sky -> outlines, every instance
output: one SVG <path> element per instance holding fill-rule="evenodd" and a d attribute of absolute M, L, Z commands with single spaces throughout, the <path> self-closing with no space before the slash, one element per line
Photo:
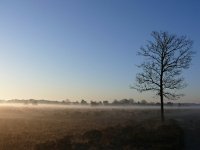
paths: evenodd
<path fill-rule="evenodd" d="M 0 0 L 0 99 L 37 99 L 60 100 L 68 99 L 72 101 L 84 99 L 89 101 L 92 100 L 107 100 L 111 101 L 115 99 L 132 98 L 136 100 L 160 101 L 151 93 L 139 93 L 129 87 L 134 84 L 136 73 L 140 72 L 136 65 L 142 62 L 141 58 L 137 56 L 137 51 L 149 41 L 153 39 L 150 35 L 152 31 L 167 31 L 174 34 L 181 35 L 185 35 L 194 41 L 193 50 L 197 52 L 193 59 L 191 68 L 182 72 L 188 85 L 185 89 L 180 91 L 186 95 L 177 102 L 200 102 L 200 96 L 199 92 L 200 88 L 200 53 L 198 52 L 200 49 L 200 1 L 196 0 L 169 0 L 167 1 L 155 0 L 57 0 Z"/>

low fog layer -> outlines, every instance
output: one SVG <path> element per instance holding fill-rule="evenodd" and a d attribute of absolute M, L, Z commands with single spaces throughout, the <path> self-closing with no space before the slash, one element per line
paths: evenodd
<path fill-rule="evenodd" d="M 27 104 L 9 103 L 2 103 L 1 102 L 0 107 L 13 107 L 30 108 L 39 108 L 43 109 L 47 108 L 54 109 L 160 109 L 160 106 L 142 105 L 120 106 L 105 106 L 101 105 L 97 106 L 85 105 L 71 105 L 53 104 Z M 200 105 L 193 105 L 181 106 L 175 105 L 173 106 L 165 106 L 165 109 L 200 109 Z"/>

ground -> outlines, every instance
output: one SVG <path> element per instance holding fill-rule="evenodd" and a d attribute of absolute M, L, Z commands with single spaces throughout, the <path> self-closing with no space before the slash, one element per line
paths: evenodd
<path fill-rule="evenodd" d="M 133 124 L 138 124 L 141 122 L 152 120 L 159 120 L 160 116 L 159 109 L 154 109 L 116 108 L 105 108 L 91 107 L 89 108 L 57 106 L 35 105 L 37 106 L 29 105 L 0 105 L 0 149 L 34 149 L 36 145 L 49 141 L 55 141 L 64 137 L 68 136 L 79 135 L 84 133 L 91 129 L 98 130 L 103 130 L 107 127 L 114 126 L 121 126 Z M 184 149 L 190 149 L 194 150 L 200 148 L 200 109 L 167 109 L 165 112 L 167 120 L 175 120 L 184 131 Z"/>

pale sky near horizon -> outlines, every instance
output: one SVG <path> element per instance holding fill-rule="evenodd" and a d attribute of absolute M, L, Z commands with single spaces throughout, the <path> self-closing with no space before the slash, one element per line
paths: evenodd
<path fill-rule="evenodd" d="M 2 0 L 0 3 L 0 99 L 28 99 L 32 98 L 37 99 L 62 100 L 66 99 L 75 100 L 110 100 L 126 98 L 132 98 L 136 100 L 145 99 L 151 101 L 159 101 L 159 99 L 155 99 L 151 93 L 140 93 L 128 87 L 135 82 L 135 74 L 141 71 L 135 66 L 142 61 L 136 54 L 140 47 L 146 44 L 147 41 L 152 39 L 150 35 L 151 31 L 167 31 L 174 34 L 181 35 L 186 35 L 194 41 L 193 50 L 197 52 L 192 62 L 192 66 L 182 74 L 189 86 L 182 91 L 186 96 L 181 99 L 184 102 L 200 102 L 200 78 L 200 56 L 199 52 L 200 46 L 200 1 L 196 0 L 169 0 L 167 1 L 155 0 L 150 1 L 140 0 L 49 0 Z"/>

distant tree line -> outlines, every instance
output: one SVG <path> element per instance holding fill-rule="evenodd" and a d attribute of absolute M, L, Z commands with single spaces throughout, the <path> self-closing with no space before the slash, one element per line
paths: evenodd
<path fill-rule="evenodd" d="M 91 106 L 125 106 L 142 105 L 153 106 L 160 105 L 160 103 L 156 102 L 149 102 L 143 99 L 144 100 L 137 101 L 131 98 L 129 99 L 124 99 L 118 100 L 116 99 L 112 101 L 105 100 L 101 101 L 92 101 L 94 100 L 88 101 L 83 99 L 80 101 L 71 101 L 68 99 L 59 101 L 47 100 L 37 100 L 33 99 L 23 100 L 16 99 L 8 100 L 0 100 L 0 102 L 1 104 L 6 103 L 25 104 L 26 105 L 30 104 L 34 105 L 41 104 L 50 104 L 67 105 L 74 105 Z M 191 103 L 180 103 L 166 102 L 165 105 L 170 106 L 176 105 L 177 106 L 184 106 L 193 105 L 197 105 L 199 104 Z"/>

